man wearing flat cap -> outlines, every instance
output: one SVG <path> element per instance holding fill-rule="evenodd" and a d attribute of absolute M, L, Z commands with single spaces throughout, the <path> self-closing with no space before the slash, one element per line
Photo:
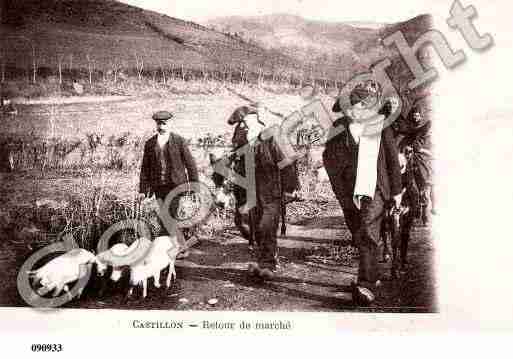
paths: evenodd
<path fill-rule="evenodd" d="M 198 182 L 198 172 L 196 164 L 184 138 L 170 131 L 170 126 L 173 116 L 172 112 L 164 111 L 155 112 L 152 117 L 156 124 L 157 134 L 150 138 L 145 144 L 140 176 L 140 183 L 139 192 L 147 197 L 154 195 L 158 199 L 165 201 L 166 196 L 174 189 L 182 184 L 194 182 Z M 179 198 L 175 198 L 171 203 L 170 213 L 173 218 L 178 219 L 177 213 Z M 184 239 L 179 233 L 178 238 L 181 245 L 185 245 Z"/>
<path fill-rule="evenodd" d="M 363 84 L 355 87 L 349 97 L 350 107 L 344 110 L 338 100 L 333 107 L 334 112 L 345 111 L 344 115 L 333 123 L 333 136 L 329 136 L 323 154 L 323 162 L 328 174 L 333 191 L 343 210 L 344 218 L 352 236 L 352 240 L 359 250 L 359 262 L 358 279 L 353 288 L 354 301 L 362 304 L 373 300 L 374 295 L 367 294 L 379 285 L 379 277 L 377 263 L 381 224 L 385 213 L 385 202 L 393 200 L 396 206 L 400 206 L 401 175 L 397 149 L 391 128 L 375 127 L 384 121 L 385 116 L 380 114 L 379 99 L 372 97 L 378 96 Z M 380 131 L 369 133 L 365 124 L 369 124 Z M 365 297 L 359 302 L 359 297 Z"/>

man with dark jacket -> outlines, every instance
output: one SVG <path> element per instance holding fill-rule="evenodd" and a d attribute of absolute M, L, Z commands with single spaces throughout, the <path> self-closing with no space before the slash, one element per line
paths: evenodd
<path fill-rule="evenodd" d="M 250 190 L 256 190 L 256 207 L 252 209 L 255 222 L 256 237 L 258 244 L 256 256 L 257 264 L 250 264 L 249 269 L 250 273 L 267 280 L 273 280 L 278 263 L 277 256 L 277 232 L 283 203 L 282 198 L 284 192 L 292 193 L 296 189 L 297 183 L 297 176 L 293 164 L 280 169 L 278 165 L 284 158 L 275 138 L 271 137 L 264 139 L 262 132 L 265 128 L 265 124 L 259 119 L 259 107 L 252 109 L 244 107 L 235 111 L 228 122 L 232 125 L 237 124 L 236 138 L 233 139 L 235 147 L 239 147 L 243 145 L 251 146 L 251 151 L 243 151 L 247 155 L 253 155 L 255 168 L 255 188 Z"/>
<path fill-rule="evenodd" d="M 158 200 L 165 201 L 167 195 L 174 189 L 183 184 L 198 181 L 198 172 L 195 161 L 184 139 L 180 136 L 170 131 L 170 120 L 174 115 L 167 111 L 160 111 L 153 114 L 152 118 L 156 123 L 157 134 L 150 138 L 145 144 L 140 176 L 140 181 L 139 192 L 148 198 L 154 195 Z M 171 200 L 170 213 L 172 217 L 178 220 L 177 210 L 179 204 L 180 196 Z M 186 245 L 182 233 L 177 233 L 179 241 L 182 247 Z"/>
<path fill-rule="evenodd" d="M 359 155 L 362 136 L 352 127 L 356 123 L 355 118 L 348 115 L 352 111 L 348 111 L 345 115 L 334 122 L 332 131 L 336 131 L 337 135 L 329 136 L 323 154 L 323 161 L 334 192 L 343 210 L 345 220 L 351 233 L 353 243 L 359 248 L 359 259 L 358 286 L 369 290 L 375 287 L 379 282 L 377 263 L 381 223 L 385 212 L 385 203 L 393 199 L 396 206 L 400 206 L 401 182 L 401 175 L 397 148 L 395 144 L 392 129 L 388 127 L 384 128 L 381 132 L 376 161 L 377 170 L 376 174 L 377 178 L 370 179 L 375 182 L 374 195 L 362 195 L 359 201 L 355 201 L 358 167 L 366 164 L 359 164 Z M 366 101 L 373 95 L 363 86 L 359 86 L 350 93 L 350 103 L 353 108 L 366 106 Z M 333 107 L 333 112 L 342 112 L 338 100 Z M 370 168 L 374 167 L 371 163 Z"/>

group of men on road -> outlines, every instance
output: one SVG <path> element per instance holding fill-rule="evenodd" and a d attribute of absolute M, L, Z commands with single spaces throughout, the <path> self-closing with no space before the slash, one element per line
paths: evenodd
<path fill-rule="evenodd" d="M 353 295 L 363 295 L 380 285 L 380 278 L 377 263 L 381 227 L 387 205 L 401 206 L 403 194 L 407 192 L 413 215 L 419 216 L 428 190 L 431 186 L 430 120 L 422 107 L 414 106 L 405 118 L 399 117 L 394 124 L 369 133 L 367 125 L 370 117 L 375 122 L 382 121 L 397 109 L 397 98 L 380 99 L 379 85 L 359 84 L 350 93 L 350 106 L 344 109 L 338 98 L 332 109 L 333 113 L 343 113 L 333 124 L 334 135 L 328 137 L 323 154 L 323 161 L 334 192 L 343 210 L 345 220 L 351 233 L 353 244 L 359 248 L 359 269 Z M 282 168 L 278 165 L 284 158 L 275 138 L 262 135 L 265 125 L 260 119 L 258 108 L 243 107 L 236 110 L 229 119 L 229 124 L 236 126 L 233 141 L 234 148 L 249 143 L 254 154 L 256 203 L 255 214 L 255 233 L 259 244 L 256 251 L 256 262 L 249 265 L 248 270 L 250 274 L 266 280 L 273 280 L 278 265 L 277 250 L 277 233 L 284 192 L 292 192 L 297 189 L 297 173 L 293 165 Z M 169 130 L 173 113 L 161 111 L 153 115 L 158 133 L 146 142 L 141 171 L 139 192 L 146 196 L 154 195 L 163 202 L 167 194 L 181 184 L 198 181 L 198 172 L 194 159 L 183 138 Z M 399 159 L 400 151 L 408 157 L 408 175 L 402 174 Z M 178 200 L 173 200 L 169 209 L 172 216 L 177 219 Z M 181 237 L 181 245 L 185 248 L 186 235 Z M 181 256 L 188 255 L 185 249 Z"/>

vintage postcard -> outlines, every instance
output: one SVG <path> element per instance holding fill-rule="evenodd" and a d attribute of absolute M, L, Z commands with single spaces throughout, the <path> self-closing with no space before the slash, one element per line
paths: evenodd
<path fill-rule="evenodd" d="M 327 332 L 396 329 L 410 331 L 483 326 L 466 315 L 468 307 L 478 311 L 472 318 L 491 318 L 490 327 L 512 328 L 511 316 L 494 322 L 498 311 L 487 305 L 488 295 L 473 291 L 482 280 L 488 294 L 506 281 L 496 263 L 508 262 L 505 252 L 476 262 L 489 236 L 498 238 L 509 206 L 486 201 L 491 197 L 501 202 L 511 199 L 511 188 L 502 182 L 512 170 L 502 162 L 511 150 L 507 121 L 511 114 L 508 63 L 512 60 L 508 5 L 481 1 L 320 1 L 301 0 L 238 2 L 131 0 L 3 0 L 1 4 L 0 69 L 0 157 L 1 185 L 0 232 L 1 314 L 13 332 L 58 330 L 76 332 L 102 323 L 101 330 L 133 333 L 157 331 L 162 334 Z M 62 342 L 31 342 L 33 352 L 62 351 Z M 510 290 L 500 299 L 503 305 L 511 298 Z"/>

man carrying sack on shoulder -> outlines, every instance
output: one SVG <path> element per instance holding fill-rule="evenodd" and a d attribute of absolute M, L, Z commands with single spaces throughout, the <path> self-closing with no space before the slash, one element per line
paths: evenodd
<path fill-rule="evenodd" d="M 395 206 L 400 207 L 401 195 L 401 175 L 397 149 L 391 127 L 383 128 L 385 116 L 379 114 L 379 106 L 373 106 L 373 102 L 379 104 L 378 95 L 369 90 L 365 83 L 355 87 L 350 94 L 350 107 L 344 110 L 345 114 L 333 123 L 338 134 L 330 137 L 323 154 L 323 159 L 333 190 L 343 209 L 345 220 L 350 230 L 353 242 L 359 248 L 359 266 L 357 283 L 353 283 L 353 300 L 358 304 L 368 304 L 376 298 L 372 292 L 380 283 L 377 262 L 381 223 L 385 214 L 385 203 L 393 199 Z M 333 112 L 343 112 L 338 99 L 333 108 Z M 342 130 L 337 126 L 342 126 Z"/>

